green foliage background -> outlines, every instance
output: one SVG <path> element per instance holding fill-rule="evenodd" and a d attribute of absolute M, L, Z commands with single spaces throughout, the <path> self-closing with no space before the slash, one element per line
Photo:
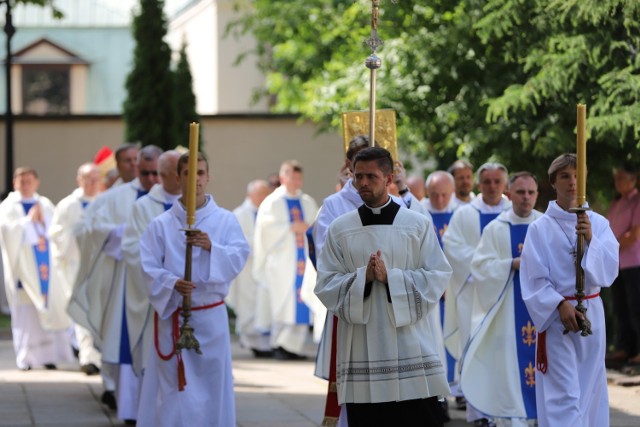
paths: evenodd
<path fill-rule="evenodd" d="M 127 141 L 140 142 L 144 145 L 154 144 L 165 150 L 172 149 L 181 144 L 186 145 L 188 138 L 188 122 L 199 121 L 195 108 L 196 99 L 192 89 L 192 79 L 186 55 L 186 46 L 182 47 L 175 72 L 171 67 L 171 49 L 164 39 L 167 32 L 167 21 L 163 11 L 164 0 L 140 0 L 140 12 L 134 17 L 132 30 L 136 43 L 133 68 L 126 80 L 127 97 L 123 106 L 123 114 L 125 122 L 125 137 Z"/>
<path fill-rule="evenodd" d="M 529 170 L 544 178 L 550 161 L 562 152 L 575 152 L 576 103 L 587 104 L 589 191 L 592 204 L 604 204 L 612 197 L 611 168 L 625 160 L 638 163 L 638 137 L 640 133 L 640 83 L 638 51 L 640 47 L 640 2 L 632 0 L 444 0 L 416 1 L 400 0 L 396 3 L 381 1 L 379 33 L 385 43 L 378 53 L 384 63 L 378 73 L 377 108 L 392 108 L 397 111 L 400 149 L 423 158 L 435 157 L 439 168 L 446 168 L 455 158 L 468 158 L 477 166 L 488 160 L 501 161 L 512 171 Z M 371 2 L 363 0 L 314 0 L 275 2 L 268 0 L 237 0 L 236 5 L 245 15 L 229 27 L 229 32 L 252 33 L 258 40 L 256 49 L 239 56 L 256 55 L 267 78 L 266 87 L 255 95 L 275 97 L 274 112 L 300 113 L 328 129 L 339 130 L 341 111 L 368 109 L 369 74 L 363 63 L 370 51 L 361 43 L 370 36 Z"/>

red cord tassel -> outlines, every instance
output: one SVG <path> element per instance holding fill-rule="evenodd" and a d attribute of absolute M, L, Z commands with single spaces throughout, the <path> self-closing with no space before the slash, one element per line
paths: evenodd
<path fill-rule="evenodd" d="M 542 332 L 538 332 L 537 335 L 536 361 L 536 366 L 538 370 L 543 374 L 547 373 L 548 361 L 547 363 L 546 340 L 546 331 Z"/>
<path fill-rule="evenodd" d="M 337 331 L 338 319 L 335 315 L 333 318 L 333 326 L 331 336 L 331 357 L 328 389 L 326 398 L 325 415 L 322 424 L 322 426 L 328 427 L 337 426 L 338 420 L 340 413 L 340 406 L 338 402 L 336 377 L 337 353 Z"/>
<path fill-rule="evenodd" d="M 184 391 L 186 384 L 186 378 L 184 365 L 183 360 L 179 352 L 177 356 L 178 362 L 178 387 L 179 391 Z"/>

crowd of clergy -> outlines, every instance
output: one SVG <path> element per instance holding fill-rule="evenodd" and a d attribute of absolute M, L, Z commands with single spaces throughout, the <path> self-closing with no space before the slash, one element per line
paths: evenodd
<path fill-rule="evenodd" d="M 56 369 L 56 364 L 78 361 L 81 372 L 101 376 L 104 390 L 100 400 L 127 424 L 143 426 L 236 426 L 230 343 L 232 333 L 255 358 L 272 358 L 286 363 L 316 356 L 315 375 L 329 381 L 323 425 L 357 426 L 396 420 L 401 426 L 444 425 L 449 419 L 448 405 L 466 410 L 467 421 L 476 426 L 609 426 L 609 412 L 605 366 L 606 330 L 600 288 L 616 284 L 620 305 L 639 301 L 629 285 L 638 277 L 620 271 L 640 269 L 640 204 L 635 171 L 628 167 L 615 170 L 615 183 L 620 197 L 611 207 L 615 227 L 603 216 L 589 209 L 576 211 L 576 155 L 562 154 L 550 165 L 547 177 L 557 196 L 542 213 L 536 209 L 539 178 L 525 171 L 510 174 L 504 165 L 489 161 L 476 169 L 465 159 L 423 177 L 407 176 L 403 165 L 382 148 L 371 148 L 365 135 L 350 140 L 335 192 L 319 204 L 303 191 L 303 168 L 295 159 L 282 162 L 277 180 L 255 179 L 248 182 L 245 201 L 231 212 L 217 205 L 207 190 L 210 162 L 199 154 L 197 171 L 188 170 L 188 153 L 125 143 L 112 152 L 106 149 L 78 168 L 76 189 L 56 205 L 38 193 L 39 172 L 26 166 L 14 170 L 14 189 L 0 205 L 0 235 L 6 296 L 3 309 L 9 311 L 17 366 L 20 370 Z M 640 323 L 619 309 L 615 357 L 640 364 Z M 191 322 L 203 354 L 177 348 L 183 298 L 192 301 Z M 189 173 L 197 173 L 195 232 L 185 235 L 185 197 Z M 575 309 L 577 237 L 585 239 L 584 253 L 578 255 L 585 278 L 585 314 Z M 193 250 L 191 277 L 184 278 L 186 246 Z M 308 355 L 309 343 L 317 343 L 318 355 Z M 590 322 L 590 334 L 583 336 L 585 318 Z"/>

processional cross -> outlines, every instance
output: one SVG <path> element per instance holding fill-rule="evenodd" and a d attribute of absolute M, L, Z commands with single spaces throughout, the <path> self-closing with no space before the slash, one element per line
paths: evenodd
<path fill-rule="evenodd" d="M 376 71 L 381 67 L 382 63 L 381 59 L 376 55 L 376 51 L 384 44 L 383 40 L 379 38 L 378 33 L 379 10 L 380 0 L 371 0 L 372 6 L 371 31 L 371 37 L 364 42 L 371 50 L 371 55 L 366 59 L 365 64 L 368 69 L 370 69 L 370 105 L 369 138 L 370 144 L 373 148 L 375 144 L 375 133 L 376 89 Z M 397 0 L 391 0 L 393 3 L 397 3 Z"/>

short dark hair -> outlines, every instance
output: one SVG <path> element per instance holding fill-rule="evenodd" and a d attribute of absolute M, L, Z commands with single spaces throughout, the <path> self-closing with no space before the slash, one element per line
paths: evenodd
<path fill-rule="evenodd" d="M 32 175 L 34 178 L 39 179 L 38 174 L 36 170 L 34 168 L 30 167 L 19 167 L 14 170 L 13 178 L 15 179 L 20 176 L 25 175 Z"/>
<path fill-rule="evenodd" d="M 533 179 L 536 184 L 537 187 L 538 185 L 538 181 L 535 175 L 530 172 L 526 171 L 522 171 L 512 174 L 509 178 L 509 184 L 508 186 L 510 189 L 517 179 L 525 177 L 529 177 Z"/>
<path fill-rule="evenodd" d="M 576 154 L 572 153 L 564 153 L 559 156 L 553 160 L 548 170 L 548 174 L 550 183 L 554 185 L 556 178 L 558 172 L 567 168 L 568 167 L 577 168 L 577 158 Z"/>
<path fill-rule="evenodd" d="M 635 166 L 628 162 L 624 162 L 624 163 L 620 165 L 621 166 L 615 168 L 616 171 L 621 171 L 625 173 L 631 177 L 633 179 L 637 179 L 638 174 Z"/>
<path fill-rule="evenodd" d="M 119 158 L 122 153 L 132 149 L 134 149 L 138 150 L 140 146 L 138 145 L 140 144 L 132 143 L 125 143 L 116 148 L 114 155 L 116 162 L 118 162 Z"/>
<path fill-rule="evenodd" d="M 365 148 L 369 147 L 369 136 L 365 135 L 357 135 L 352 138 L 349 142 L 347 150 L 345 155 L 348 160 L 353 160 L 354 156 L 361 150 Z"/>
<path fill-rule="evenodd" d="M 455 173 L 459 170 L 466 169 L 471 169 L 472 173 L 473 171 L 473 166 L 469 161 L 462 159 L 458 159 L 446 170 L 455 177 Z"/>
<path fill-rule="evenodd" d="M 393 161 L 391 155 L 389 151 L 383 148 L 379 147 L 368 147 L 359 151 L 358 151 L 354 158 L 353 163 L 354 168 L 359 161 L 376 161 L 378 166 L 383 172 L 386 175 L 393 174 L 394 167 L 393 166 Z"/>
<path fill-rule="evenodd" d="M 179 177 L 184 166 L 188 167 L 189 159 L 189 152 L 186 152 L 180 156 L 177 166 L 177 172 Z M 204 161 L 206 165 L 206 169 L 208 173 L 209 170 L 209 166 L 208 161 L 204 153 L 200 152 L 198 152 L 198 162 L 200 161 Z"/>

